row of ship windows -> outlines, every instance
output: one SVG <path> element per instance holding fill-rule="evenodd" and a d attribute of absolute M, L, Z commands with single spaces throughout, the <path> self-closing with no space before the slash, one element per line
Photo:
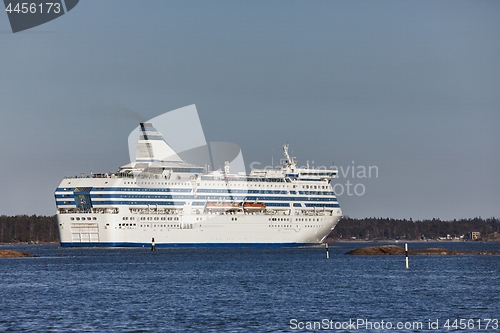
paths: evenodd
<path fill-rule="evenodd" d="M 90 220 L 88 221 L 93 220 L 97 220 L 97 217 L 71 217 L 70 220 Z"/>
<path fill-rule="evenodd" d="M 336 201 L 336 198 L 308 198 L 274 197 L 254 197 L 232 196 L 207 196 L 203 195 L 195 196 L 192 195 L 188 196 L 184 196 L 180 195 L 176 196 L 166 195 L 167 196 L 155 195 L 120 195 L 120 198 L 144 198 L 167 199 L 217 199 L 222 198 L 220 199 L 227 198 L 225 199 L 235 198 L 245 200 L 296 200 L 325 201 Z M 117 197 L 109 197 L 112 198 L 119 198 Z M 96 195 L 97 197 L 102 195 Z"/>
<path fill-rule="evenodd" d="M 156 224 L 152 227 L 173 227 L 178 228 L 179 226 L 179 224 L 170 224 L 156 225 Z M 121 223 L 117 226 L 122 227 L 134 227 L 137 225 L 134 223 Z M 151 225 L 147 224 L 144 225 L 140 224 L 140 227 L 151 227 Z"/>
<path fill-rule="evenodd" d="M 269 197 L 245 196 L 247 197 L 241 196 L 199 196 L 195 199 L 208 199 L 217 200 L 215 199 L 224 200 L 245 200 L 247 201 L 262 200 L 266 201 L 266 205 L 272 206 L 274 204 L 271 202 L 267 202 L 268 200 L 271 201 L 322 201 L 320 202 L 331 201 L 336 202 L 338 199 L 331 197 L 332 198 L 326 197 L 328 198 L 318 197 L 297 197 L 293 198 L 287 197 Z M 285 206 L 289 206 L 286 203 Z"/>
<path fill-rule="evenodd" d="M 142 217 L 139 219 L 144 220 L 152 220 L 156 221 L 160 220 L 163 221 L 167 220 L 169 221 L 173 220 L 177 221 L 180 219 L 177 217 L 167 217 L 169 218 L 163 217 Z M 296 218 L 295 221 L 298 222 L 316 221 L 320 221 L 320 218 Z M 274 218 L 269 218 L 269 221 L 277 222 L 290 221 L 292 220 L 289 218 L 276 218 L 272 217 Z M 135 217 L 124 217 L 121 219 L 126 220 L 135 220 Z M 204 219 L 201 217 L 197 217 L 195 220 L 200 221 Z M 235 217 L 230 220 L 234 221 L 237 221 L 237 217 Z M 90 220 L 92 218 L 86 218 Z M 85 220 L 84 216 L 82 219 Z M 95 216 L 93 219 L 96 220 Z M 70 218 L 73 219 L 75 218 Z"/>
<path fill-rule="evenodd" d="M 181 198 L 182 196 L 172 198 L 159 196 L 158 197 L 152 196 L 152 198 L 147 197 L 127 196 L 120 196 L 127 199 L 142 199 L 146 198 L 150 199 L 171 200 L 187 199 L 210 200 L 245 200 L 247 201 L 262 200 L 266 201 L 266 204 L 270 206 L 276 205 L 283 206 L 290 206 L 286 203 L 274 203 L 271 201 L 303 201 L 307 205 L 315 205 L 306 203 L 307 201 L 330 202 L 337 202 L 337 198 L 333 197 L 279 197 L 245 196 L 226 196 L 222 195 L 218 196 L 192 196 Z M 119 198 L 112 197 L 111 200 L 93 200 L 94 205 L 115 204 L 140 204 L 142 202 L 130 201 L 126 201 L 124 202 L 115 200 Z M 179 202 L 167 201 L 161 201 L 155 202 L 143 201 L 142 204 L 146 205 L 150 204 L 154 205 L 158 204 L 163 205 L 185 205 L 184 201 Z M 75 204 L 75 201 L 68 201 L 55 201 L 59 205 Z M 193 202 L 192 206 L 203 206 L 206 202 Z M 300 207 L 300 204 L 295 203 L 293 206 Z M 94 197 L 93 199 L 98 199 Z"/>
<path fill-rule="evenodd" d="M 157 221 L 160 220 L 164 221 L 166 220 L 170 221 L 173 220 L 177 221 L 180 219 L 177 217 L 167 217 L 169 218 L 163 217 L 146 217 L 142 217 L 139 219 L 144 220 L 153 220 Z"/>
<path fill-rule="evenodd" d="M 96 200 L 101 198 L 97 196 L 89 198 L 94 200 L 94 204 L 119 204 L 136 203 L 134 202 L 125 202 L 117 201 L 115 200 L 120 198 L 125 199 L 151 199 L 174 200 L 190 199 L 205 200 L 242 200 L 251 201 L 255 200 L 276 201 L 329 201 L 337 202 L 337 197 L 292 197 L 258 196 L 249 196 L 227 195 L 217 195 L 207 196 L 203 195 L 197 196 L 144 196 L 122 195 L 119 197 L 111 197 L 105 198 L 111 200 Z M 150 202 L 144 201 L 143 204 L 174 204 L 184 204 L 184 202 L 176 202 L 178 203 L 164 201 L 158 202 Z M 62 201 L 56 200 L 56 204 L 73 204 L 76 202 L 66 200 Z M 204 202 L 193 202 L 193 205 L 204 205 Z"/>
<path fill-rule="evenodd" d="M 158 220 L 164 221 L 168 220 L 169 221 L 177 221 L 180 219 L 177 217 L 141 217 L 140 220 L 149 220 L 160 221 Z M 299 222 L 308 221 L 320 221 L 320 218 L 296 218 L 295 221 Z M 70 220 L 97 220 L 97 217 L 71 217 Z M 269 221 L 289 221 L 292 219 L 288 218 L 269 218 Z M 135 220 L 135 217 L 123 217 L 122 220 Z M 237 217 L 233 217 L 231 221 L 237 221 Z M 200 221 L 203 219 L 200 217 L 196 219 Z M 121 224 L 118 225 L 121 226 Z"/>
<path fill-rule="evenodd" d="M 245 190 L 223 189 L 212 190 L 206 189 L 200 189 L 196 192 L 201 193 L 238 193 L 261 194 L 288 194 L 288 191 L 284 190 Z M 299 194 L 312 195 L 333 195 L 336 194 L 332 191 L 298 191 Z M 298 192 L 293 190 L 289 194 L 295 194 Z"/>
<path fill-rule="evenodd" d="M 101 191 L 105 190 L 110 191 L 136 191 L 157 192 L 189 192 L 193 191 L 190 188 L 186 189 L 166 188 L 138 188 L 134 187 L 128 188 L 115 188 L 111 187 L 109 188 L 105 188 L 99 187 L 101 188 L 94 188 L 93 190 L 97 191 Z"/>
<path fill-rule="evenodd" d="M 269 221 L 290 221 L 290 218 L 269 218 Z"/>
<path fill-rule="evenodd" d="M 200 193 L 253 193 L 272 194 L 285 194 L 289 193 L 285 190 L 247 190 L 245 189 L 239 190 L 228 188 L 230 189 L 198 189 L 197 192 Z"/>
<path fill-rule="evenodd" d="M 192 194 L 191 196 L 177 195 L 176 196 L 168 195 L 123 195 L 118 196 L 121 198 L 158 198 L 163 199 L 186 199 L 193 198 Z M 109 198 L 115 198 L 114 196 L 110 196 Z M 98 196 L 103 196 L 101 195 L 95 195 Z"/>
<path fill-rule="evenodd" d="M 137 182 L 130 182 L 125 181 L 124 184 L 137 185 L 188 185 L 188 183 L 176 183 L 158 182 L 139 182 L 139 184 L 137 184 Z"/>
<path fill-rule="evenodd" d="M 140 220 L 149 220 L 160 221 L 158 220 L 164 221 L 168 220 L 169 221 L 173 220 L 177 221 L 180 219 L 177 217 L 141 217 Z M 123 217 L 122 220 L 135 220 L 135 217 Z"/>
<path fill-rule="evenodd" d="M 173 228 L 179 228 L 180 225 L 178 224 L 159 225 L 155 225 L 153 226 L 149 225 L 145 224 L 147 225 L 140 225 L 140 227 L 155 227 L 155 228 L 157 227 L 162 228 L 160 227 Z"/>
<path fill-rule="evenodd" d="M 136 227 L 136 223 L 121 223 L 117 226 L 122 227 Z M 154 227 L 171 227 L 178 228 L 180 224 L 168 224 L 164 225 L 154 225 Z M 269 225 L 269 227 L 278 228 L 290 228 L 294 226 L 292 225 Z M 319 227 L 319 225 L 305 225 L 304 227 L 308 228 L 315 227 Z M 150 227 L 152 226 L 148 224 L 142 225 L 141 223 L 140 227 Z M 237 218 L 232 218 L 232 221 L 237 221 Z"/>
<path fill-rule="evenodd" d="M 103 190 L 130 191 L 146 191 L 155 192 L 157 191 L 162 192 L 191 192 L 191 189 L 186 189 L 164 188 L 140 188 L 136 187 L 126 188 L 110 188 L 99 187 L 91 189 L 96 191 Z M 329 185 L 293 185 L 292 188 L 313 189 L 330 189 Z M 173 183 L 169 184 L 165 183 L 158 183 L 158 185 L 190 185 L 187 183 Z M 262 185 L 262 187 L 271 187 L 283 188 L 283 185 Z M 207 183 L 209 184 L 204 184 L 204 186 L 220 186 L 220 183 Z M 72 191 L 76 188 L 64 188 L 63 191 Z M 134 182 L 125 182 L 125 184 L 137 184 Z M 202 185 L 198 182 L 197 185 L 199 187 Z M 241 186 L 244 184 L 235 184 Z M 248 186 L 253 186 L 252 184 L 248 184 Z M 261 187 L 260 183 L 258 186 Z"/>
<path fill-rule="evenodd" d="M 124 198 L 147 198 L 186 199 L 193 198 L 193 195 L 150 195 L 128 194 L 120 194 L 119 197 Z M 272 191 L 268 190 L 264 191 L 255 191 L 251 190 L 247 191 L 244 190 L 240 191 L 236 191 L 219 190 L 215 191 L 199 191 L 199 193 L 238 193 L 261 194 L 287 194 L 287 191 Z M 297 191 L 302 195 L 321 195 L 323 196 L 334 195 L 334 192 L 330 191 Z M 92 194 L 92 197 L 100 197 L 114 198 L 119 196 L 116 194 Z M 64 194 L 60 195 L 56 195 L 56 198 L 70 198 L 74 196 L 71 194 Z M 209 196 L 196 196 L 202 198 L 212 198 Z M 296 194 L 296 191 L 290 191 L 290 194 Z"/>
<path fill-rule="evenodd" d="M 191 189 L 169 188 L 145 188 L 127 187 L 114 189 L 112 190 L 122 191 L 139 191 L 162 192 L 191 192 Z M 315 189 L 327 189 L 330 187 L 327 185 L 293 185 L 292 188 Z M 271 187 L 285 188 L 281 185 L 263 185 L 259 184 L 255 187 Z M 222 184 L 212 183 L 204 184 L 202 186 L 219 186 Z M 103 191 L 107 188 L 103 187 L 97 187 L 92 190 L 99 191 Z M 168 185 L 189 185 L 188 183 L 173 183 Z M 212 190 L 206 189 L 200 189 L 199 192 L 208 191 Z M 167 185 L 167 183 L 156 183 L 159 185 Z M 242 187 L 244 184 L 234 184 L 240 187 Z M 251 186 L 254 184 L 245 184 L 245 187 Z M 64 191 L 73 190 L 70 188 L 65 188 Z M 125 184 L 132 184 L 132 182 L 125 182 Z M 195 184 L 199 187 L 202 185 L 199 183 Z M 107 189 L 110 190 L 110 188 Z"/>
<path fill-rule="evenodd" d="M 320 221 L 320 218 L 296 218 L 295 221 L 297 222 L 316 221 Z M 269 218 L 269 221 L 275 221 L 279 222 L 284 221 L 291 221 L 291 219 L 289 218 L 276 218 L 272 217 L 274 218 Z"/>
<path fill-rule="evenodd" d="M 278 228 L 291 228 L 294 226 L 292 225 L 269 225 L 269 227 Z M 319 225 L 306 225 L 302 227 L 309 228 L 316 228 L 321 226 Z"/>
<path fill-rule="evenodd" d="M 299 191 L 298 190 L 299 194 L 310 195 L 332 195 L 336 194 L 332 191 Z"/>
<path fill-rule="evenodd" d="M 155 229 L 156 227 L 163 228 L 161 227 L 172 228 L 179 228 L 180 224 L 167 224 L 165 225 L 154 225 Z M 291 228 L 294 226 L 292 225 L 269 225 L 269 227 L 276 228 Z M 119 227 L 136 227 L 136 224 L 128 223 L 122 223 L 124 224 L 119 224 Z M 303 227 L 308 228 L 316 228 L 321 226 L 319 225 L 306 225 Z M 143 225 L 141 223 L 140 228 L 146 227 L 150 227 L 152 226 L 147 224 Z M 238 220 L 234 217 L 234 221 Z"/>
<path fill-rule="evenodd" d="M 234 178 L 236 177 L 228 177 L 230 178 L 226 181 L 234 181 L 255 182 L 279 182 L 283 183 L 284 182 L 284 178 L 270 178 L 250 177 L 240 177 Z M 201 179 L 204 180 L 210 180 L 215 181 L 213 180 L 225 181 L 226 179 L 224 177 L 208 176 L 202 176 Z"/>
<path fill-rule="evenodd" d="M 285 186 L 281 185 L 271 185 L 251 184 L 234 184 L 232 182 L 230 186 L 251 187 L 265 187 L 274 188 L 272 187 L 278 188 L 282 188 Z M 297 185 L 293 185 L 292 188 L 313 189 L 327 189 L 330 187 L 323 185 L 300 185 L 302 186 Z M 202 184 L 205 186 L 220 186 L 220 184 L 216 183 L 214 184 Z M 201 184 L 197 184 L 198 187 Z"/>
<path fill-rule="evenodd" d="M 98 201 L 94 202 L 94 205 L 110 205 L 108 204 L 117 205 L 151 205 L 174 206 L 181 206 L 185 205 L 185 202 L 159 201 L 118 201 L 113 200 L 109 201 Z M 329 208 L 333 208 L 340 207 L 338 203 L 329 204 L 323 203 L 304 203 L 306 207 Z M 266 202 L 266 207 L 290 207 L 290 203 L 270 202 Z M 336 198 L 328 198 L 324 199 L 316 198 L 309 198 L 308 201 L 330 201 L 337 202 Z M 57 205 L 74 205 L 74 202 L 67 201 L 59 202 L 58 200 Z M 203 206 L 204 203 L 193 202 L 192 206 Z M 258 200 L 261 198 L 253 197 L 247 197 L 246 200 Z M 303 204 L 299 203 L 294 203 L 293 206 L 296 207 L 302 207 Z M 283 198 L 273 198 L 273 200 L 277 200 L 288 201 Z M 225 199 L 223 198 L 213 197 L 213 199 Z"/>
<path fill-rule="evenodd" d="M 285 186 L 283 185 L 273 185 L 255 184 L 255 185 L 251 183 L 245 184 L 232 184 L 227 187 L 233 186 L 240 187 L 250 187 L 254 186 L 257 187 L 280 188 L 284 188 Z M 313 189 L 328 189 L 330 185 L 292 185 L 292 188 Z M 219 183 L 209 183 L 207 184 L 203 184 L 203 186 L 221 186 L 220 185 Z M 202 186 L 200 183 L 197 183 L 197 186 L 200 187 Z M 289 188 L 289 186 L 286 186 L 286 188 Z"/>

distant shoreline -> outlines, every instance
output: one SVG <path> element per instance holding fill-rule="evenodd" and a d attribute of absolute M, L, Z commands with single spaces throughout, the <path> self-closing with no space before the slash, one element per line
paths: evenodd
<path fill-rule="evenodd" d="M 426 242 L 461 242 L 479 238 L 474 241 L 500 242 L 500 219 L 476 217 L 450 221 L 444 221 L 437 219 L 414 221 L 410 219 L 374 218 L 356 219 L 344 216 L 327 237 L 327 242 Z M 0 244 L 59 244 L 58 224 L 56 215 L 51 216 L 23 215 L 12 216 L 0 215 Z M 440 239 L 438 238 L 458 238 L 456 239 Z"/>
<path fill-rule="evenodd" d="M 406 253 L 410 255 L 500 255 L 500 250 L 475 251 L 467 250 L 453 250 L 442 248 L 430 248 L 406 251 L 403 247 L 395 245 L 384 245 L 382 246 L 377 246 L 365 247 L 352 250 L 346 253 L 348 255 L 403 255 Z"/>
<path fill-rule="evenodd" d="M 347 240 L 327 239 L 324 243 L 398 243 L 396 244 L 403 243 L 401 244 L 408 243 L 439 243 L 443 244 L 450 243 L 499 243 L 500 240 Z"/>
<path fill-rule="evenodd" d="M 375 240 L 346 240 L 328 239 L 323 242 L 325 243 L 317 244 L 311 244 L 312 247 L 324 246 L 324 244 L 347 243 L 389 243 L 394 244 L 415 243 L 424 244 L 437 243 L 441 244 L 472 243 L 480 244 L 491 243 L 500 243 L 500 240 L 440 240 Z M 57 242 L 20 242 L 0 243 L 0 249 L 2 246 L 19 245 L 58 245 L 61 243 Z"/>

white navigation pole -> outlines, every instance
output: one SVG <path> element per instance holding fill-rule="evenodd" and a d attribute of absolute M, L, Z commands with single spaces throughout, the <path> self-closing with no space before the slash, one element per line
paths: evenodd
<path fill-rule="evenodd" d="M 410 268 L 409 267 L 408 258 L 408 246 L 406 242 L 405 245 L 405 249 L 406 265 L 406 269 Z"/>

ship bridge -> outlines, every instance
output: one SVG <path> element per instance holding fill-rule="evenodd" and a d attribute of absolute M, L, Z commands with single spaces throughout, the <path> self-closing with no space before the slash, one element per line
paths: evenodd
<path fill-rule="evenodd" d="M 301 168 L 297 167 L 296 162 L 294 157 L 290 157 L 288 150 L 288 144 L 283 146 L 284 154 L 285 158 L 281 160 L 282 164 L 282 168 L 278 170 L 276 169 L 266 170 L 268 169 L 260 170 L 252 170 L 250 175 L 252 176 L 268 178 L 283 178 L 290 180 L 324 180 L 328 181 L 332 179 L 337 178 L 337 170 L 334 169 L 328 170 L 309 168 Z"/>

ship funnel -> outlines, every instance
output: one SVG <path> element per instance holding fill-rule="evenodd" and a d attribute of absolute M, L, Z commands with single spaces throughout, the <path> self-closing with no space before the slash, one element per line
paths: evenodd
<path fill-rule="evenodd" d="M 139 139 L 137 143 L 136 156 L 136 162 L 157 162 L 161 161 L 182 162 L 182 160 L 175 152 L 165 141 L 161 133 L 154 128 L 151 123 L 140 123 Z"/>

